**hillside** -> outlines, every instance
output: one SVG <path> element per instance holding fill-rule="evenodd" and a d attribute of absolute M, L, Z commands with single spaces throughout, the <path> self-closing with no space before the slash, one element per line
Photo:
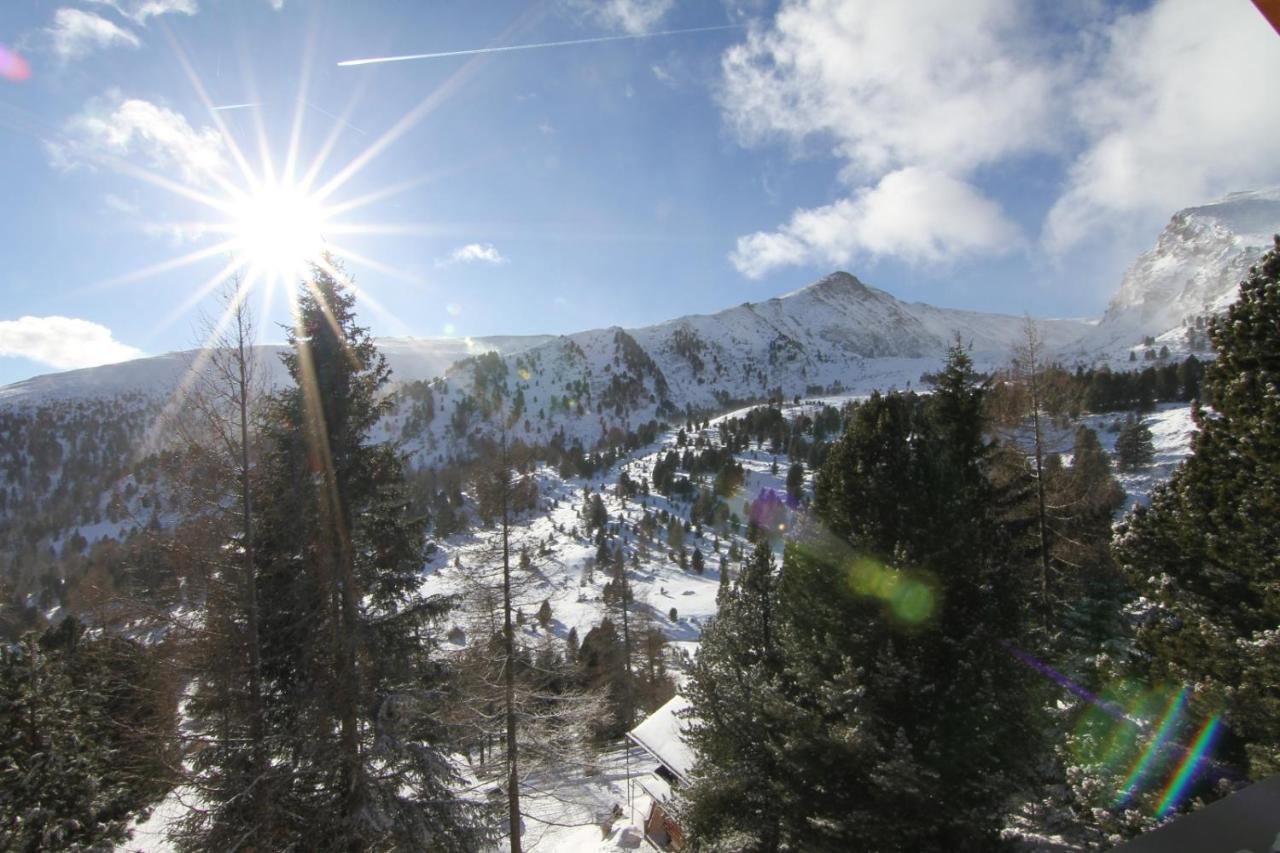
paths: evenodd
<path fill-rule="evenodd" d="M 43 375 L 0 387 L 0 405 L 29 405 L 58 400 L 102 398 L 131 394 L 160 399 L 168 397 L 178 386 L 195 361 L 199 350 L 187 350 L 124 362 Z M 473 354 L 487 352 L 516 353 L 551 340 L 550 336 L 500 336 L 473 338 L 437 338 L 395 337 L 378 339 L 379 348 L 387 358 L 397 381 L 404 382 L 429 379 L 442 374 L 450 365 Z M 279 384 L 287 378 L 278 356 L 287 348 L 282 345 L 263 345 L 255 348 L 258 361 L 263 367 L 269 385 Z"/>
<path fill-rule="evenodd" d="M 711 315 L 691 315 L 638 329 L 607 328 L 568 335 L 518 353 L 462 361 L 434 385 L 436 418 L 420 436 L 425 459 L 464 454 L 478 400 L 497 395 L 509 403 L 519 437 L 540 444 L 560 436 L 567 445 L 578 441 L 588 448 L 614 429 L 632 430 L 647 422 L 695 412 L 720 411 L 737 402 L 819 393 L 907 386 L 940 364 L 946 346 L 958 335 L 982 368 L 1002 364 L 1023 332 L 1023 317 L 943 309 L 919 303 L 906 303 L 841 271 L 801 289 L 761 303 L 746 303 Z M 1039 320 L 1047 348 L 1062 348 L 1089 330 L 1089 325 L 1075 320 Z"/>
<path fill-rule="evenodd" d="M 1086 356 L 1093 354 L 1125 355 L 1148 337 L 1177 354 L 1208 349 L 1202 334 L 1204 317 L 1221 311 L 1235 299 L 1238 284 L 1280 231 L 1280 188 L 1233 193 L 1217 201 L 1176 212 L 1151 249 L 1139 256 L 1126 272 L 1101 321 L 1069 351 Z"/>

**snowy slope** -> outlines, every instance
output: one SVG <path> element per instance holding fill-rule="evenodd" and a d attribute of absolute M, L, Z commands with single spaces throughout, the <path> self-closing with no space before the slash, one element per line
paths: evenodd
<path fill-rule="evenodd" d="M 1280 187 L 1257 191 L 1233 193 L 1213 203 L 1185 209 L 1174 215 L 1151 250 L 1141 255 L 1126 273 L 1101 322 L 1072 350 L 1124 354 L 1148 335 L 1178 352 L 1186 337 L 1178 334 L 1187 318 L 1216 313 L 1234 301 L 1238 285 L 1263 252 L 1272 245 L 1272 236 L 1280 232 Z"/>
<path fill-rule="evenodd" d="M 135 392 L 151 398 L 166 398 L 177 388 L 199 353 L 195 349 L 117 363 L 39 376 L 0 388 L 0 404 L 24 404 L 80 398 L 106 398 Z M 532 335 L 473 338 L 379 338 L 376 344 L 387 358 L 395 381 L 425 380 L 441 375 L 456 361 L 481 352 L 516 353 L 551 340 L 549 336 Z M 281 345 L 255 346 L 255 353 L 272 386 L 286 381 L 286 375 L 278 356 L 287 348 Z"/>
<path fill-rule="evenodd" d="M 761 303 L 746 303 L 711 315 L 691 315 L 638 329 L 607 328 L 576 333 L 504 358 L 499 383 L 507 400 L 523 399 L 515 431 L 526 441 L 543 444 L 558 433 L 589 448 L 616 427 L 625 431 L 653 419 L 671 421 L 689 411 L 721 411 L 736 402 L 845 390 L 902 387 L 941 365 L 945 350 L 957 335 L 983 369 L 1005 363 L 1025 327 L 1023 317 L 944 309 L 918 303 L 905 303 L 841 271 L 799 290 Z M 438 416 L 421 437 L 424 458 L 464 454 L 473 429 L 464 414 L 490 387 L 477 377 L 475 362 L 461 362 L 449 371 L 446 382 L 439 384 Z M 1038 320 L 1047 347 L 1062 348 L 1091 330 L 1090 324 L 1075 320 Z"/>
<path fill-rule="evenodd" d="M 667 635 L 677 653 L 695 654 L 703 627 L 717 611 L 715 597 L 721 572 L 739 570 L 725 559 L 731 541 L 750 554 L 743 530 L 694 529 L 685 539 L 686 548 L 699 547 L 707 557 L 703 575 L 680 569 L 664 547 L 665 532 L 640 547 L 642 516 L 664 510 L 687 520 L 690 504 L 656 494 L 622 501 L 614 491 L 624 468 L 635 479 L 649 477 L 660 456 L 677 447 L 676 430 L 668 430 L 653 443 L 619 460 L 613 467 L 590 478 L 563 478 L 545 466 L 536 472 L 542 507 L 515 522 L 511 534 L 515 549 L 527 544 L 535 553 L 528 579 L 517 573 L 517 606 L 529 616 L 545 598 L 551 605 L 552 619 L 545 631 L 530 617 L 519 629 L 524 643 L 536 649 L 544 642 L 563 643 L 572 628 L 582 637 L 607 614 L 602 595 L 607 573 L 593 567 L 596 544 L 583 528 L 580 510 L 586 490 L 601 495 L 611 520 L 610 532 L 627 553 L 628 576 L 635 600 L 633 614 L 647 613 Z M 624 750 L 613 746 L 594 757 L 592 768 L 568 765 L 530 780 L 525 797 L 525 849 L 542 853 L 617 850 L 618 831 L 628 823 L 627 813 L 604 838 L 598 825 L 615 803 L 622 806 L 636 825 L 647 815 L 649 801 L 637 785 L 632 790 L 631 809 L 627 809 L 626 763 Z M 1143 419 L 1152 429 L 1156 454 L 1152 466 L 1117 476 L 1129 495 L 1122 512 L 1148 500 L 1148 493 L 1188 455 L 1193 431 L 1189 404 L 1164 405 Z M 423 570 L 423 591 L 465 596 L 477 567 L 493 562 L 499 531 L 481 528 L 438 542 L 438 550 Z M 773 456 L 766 447 L 753 446 L 735 455 L 746 471 L 746 482 L 730 501 L 739 516 L 747 518 L 746 503 L 767 488 L 783 492 L 787 458 L 780 456 L 779 474 L 772 473 Z M 180 792 L 171 795 L 120 852 L 168 853 L 165 828 L 185 811 Z M 1110 429 L 1117 415 L 1088 415 L 1082 422 L 1095 429 L 1104 448 L 1113 454 L 1116 434 Z M 786 418 L 813 413 L 820 403 L 840 406 L 855 395 L 840 395 L 783 406 Z M 719 444 L 719 422 L 746 413 L 741 409 L 710 420 L 709 429 L 689 435 L 713 447 Z M 629 764 L 634 777 L 649 771 L 653 762 L 633 748 Z M 468 625 L 465 605 L 451 616 L 451 626 Z M 1064 426 L 1060 440 L 1068 441 L 1074 427 Z M 539 544 L 548 542 L 549 554 L 537 554 Z M 630 555 L 643 553 L 633 568 Z M 805 489 L 811 493 L 811 471 Z"/>

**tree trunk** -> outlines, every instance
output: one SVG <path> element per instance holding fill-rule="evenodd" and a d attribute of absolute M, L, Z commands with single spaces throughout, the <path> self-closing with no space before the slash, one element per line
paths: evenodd
<path fill-rule="evenodd" d="M 503 481 L 501 492 L 503 583 L 504 633 L 505 656 L 504 673 L 508 777 L 507 782 L 508 794 L 510 849 L 512 853 L 520 853 L 521 847 L 518 760 L 518 748 L 516 730 L 514 661 L 515 657 L 514 631 L 512 619 L 509 531 L 510 476 L 504 435 L 501 477 Z"/>
<path fill-rule="evenodd" d="M 240 486 L 241 490 L 244 561 L 244 580 L 246 604 L 246 636 L 249 658 L 250 725 L 253 783 L 252 801 L 255 818 L 255 834 L 262 833 L 267 803 L 262 783 L 268 767 L 266 751 L 261 686 L 261 662 L 259 629 L 259 607 L 257 591 L 252 498 L 250 486 L 249 413 L 250 374 L 245 343 L 248 332 L 242 295 L 237 292 L 236 324 L 240 443 Z"/>

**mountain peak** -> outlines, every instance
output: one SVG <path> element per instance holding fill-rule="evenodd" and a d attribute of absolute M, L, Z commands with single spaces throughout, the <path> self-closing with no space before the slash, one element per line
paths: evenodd
<path fill-rule="evenodd" d="M 863 290 L 867 289 L 866 285 L 860 281 L 857 277 L 843 270 L 838 270 L 833 272 L 816 282 L 813 286 L 820 288 L 853 288 Z"/>
<path fill-rule="evenodd" d="M 808 293 L 846 297 L 853 295 L 864 297 L 871 294 L 870 288 L 853 275 L 843 270 L 837 270 L 814 282 L 798 290 L 785 294 L 783 298 Z"/>

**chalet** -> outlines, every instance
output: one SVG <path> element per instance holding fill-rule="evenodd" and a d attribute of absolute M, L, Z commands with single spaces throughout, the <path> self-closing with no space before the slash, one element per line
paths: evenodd
<path fill-rule="evenodd" d="M 650 799 L 651 803 L 644 824 L 645 837 L 660 850 L 683 851 L 686 845 L 673 792 L 687 782 L 695 761 L 695 756 L 684 735 L 691 723 L 688 717 L 689 702 L 678 694 L 651 714 L 628 734 L 628 738 L 651 756 L 655 763 L 651 771 L 638 777 L 635 781 Z"/>

